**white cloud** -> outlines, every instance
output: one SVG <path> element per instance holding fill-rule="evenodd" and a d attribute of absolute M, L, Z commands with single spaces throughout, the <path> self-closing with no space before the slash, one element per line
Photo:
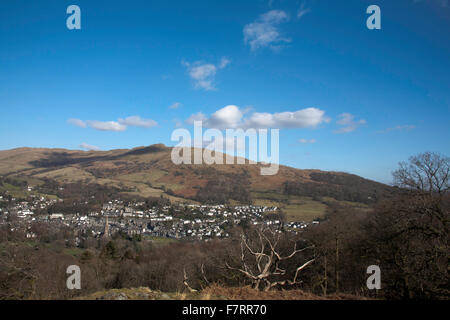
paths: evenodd
<path fill-rule="evenodd" d="M 124 119 L 121 118 L 116 121 L 107 121 L 89 120 L 85 121 L 78 119 L 70 119 L 67 121 L 71 124 L 84 128 L 88 127 L 101 131 L 113 131 L 117 132 L 126 131 L 127 127 L 132 126 L 148 128 L 156 126 L 157 122 L 151 119 L 144 119 L 139 116 L 130 116 Z"/>
<path fill-rule="evenodd" d="M 180 102 L 176 102 L 169 106 L 170 109 L 179 109 L 177 108 L 181 107 L 182 104 Z"/>
<path fill-rule="evenodd" d="M 216 75 L 218 69 L 222 69 L 230 64 L 230 60 L 222 56 L 221 60 L 217 66 L 213 64 L 209 63 L 205 63 L 198 61 L 193 63 L 183 62 L 182 63 L 187 69 L 189 75 L 193 82 L 195 89 L 203 89 L 208 91 L 217 90 L 214 83 Z"/>
<path fill-rule="evenodd" d="M 143 119 L 139 116 L 131 116 L 124 119 L 120 119 L 119 118 L 118 123 L 125 126 L 132 126 L 148 128 L 153 127 L 157 125 L 157 122 L 151 119 Z"/>
<path fill-rule="evenodd" d="M 68 123 L 69 123 L 76 126 L 84 128 L 87 126 L 85 121 L 78 119 L 70 118 L 72 119 L 68 119 Z"/>
<path fill-rule="evenodd" d="M 102 131 L 117 131 L 117 132 L 126 130 L 127 126 L 114 121 L 104 121 L 90 120 L 86 123 L 92 128 Z"/>
<path fill-rule="evenodd" d="M 289 20 L 287 13 L 281 10 L 272 10 L 270 11 L 259 16 L 259 17 L 255 22 L 245 25 L 243 30 L 245 43 L 250 45 L 252 51 L 268 46 L 275 50 L 279 48 L 282 43 L 287 43 L 291 41 L 289 38 L 284 38 L 281 34 L 278 28 L 279 24 Z"/>
<path fill-rule="evenodd" d="M 347 133 L 351 132 L 355 130 L 359 127 L 365 124 L 366 124 L 366 120 L 362 119 L 357 121 L 355 121 L 355 116 L 349 113 L 343 113 L 338 116 L 338 118 L 337 123 L 342 127 L 334 131 L 336 133 Z"/>
<path fill-rule="evenodd" d="M 325 111 L 315 108 L 306 108 L 294 112 L 268 113 L 253 113 L 246 126 L 254 128 L 262 128 L 266 127 L 277 128 L 314 128 L 324 122 L 330 122 L 329 118 L 325 116 Z"/>
<path fill-rule="evenodd" d="M 218 110 L 212 114 L 210 118 L 206 120 L 205 126 L 207 127 L 220 129 L 229 128 L 235 128 L 239 126 L 242 120 L 243 114 L 237 106 L 233 105 L 229 105 Z"/>
<path fill-rule="evenodd" d="M 240 108 L 234 105 L 229 105 L 216 111 L 208 118 L 202 113 L 193 114 L 186 122 L 187 123 L 192 124 L 194 120 L 202 120 L 204 127 L 221 129 L 230 128 L 252 128 L 256 129 L 263 128 L 316 128 L 320 123 L 329 122 L 329 118 L 325 116 L 325 111 L 315 108 L 307 108 L 292 112 L 270 113 L 261 113 L 255 112 L 251 114 L 246 118 Z"/>
<path fill-rule="evenodd" d="M 215 90 L 213 83 L 216 73 L 216 67 L 212 64 L 203 64 L 205 65 L 200 65 L 193 67 L 189 71 L 189 75 L 194 81 L 194 86 L 197 88 L 201 88 L 207 90 Z"/>
<path fill-rule="evenodd" d="M 313 144 L 317 142 L 315 139 L 299 139 L 298 142 L 302 144 Z"/>
<path fill-rule="evenodd" d="M 90 151 L 96 151 L 100 150 L 100 148 L 96 146 L 85 143 L 81 143 L 79 146 L 80 148 Z"/>

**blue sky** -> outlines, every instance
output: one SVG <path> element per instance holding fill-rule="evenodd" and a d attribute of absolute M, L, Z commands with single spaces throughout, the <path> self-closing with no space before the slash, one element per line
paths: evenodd
<path fill-rule="evenodd" d="M 308 1 L 143 1 L 44 0 L 36 1 L 4 0 L 0 2 L 0 150 L 21 147 L 60 147 L 74 149 L 97 147 L 102 150 L 133 147 L 160 143 L 174 145 L 169 136 L 177 126 L 190 127 L 189 120 L 198 117 L 210 122 L 222 121 L 226 124 L 261 123 L 261 116 L 280 129 L 280 163 L 296 167 L 349 172 L 387 183 L 398 162 L 420 152 L 435 151 L 449 155 L 450 77 L 450 2 L 445 0 L 349 1 L 312 0 Z M 366 9 L 371 3 L 381 7 L 381 30 L 368 30 Z M 81 8 L 81 30 L 68 30 L 66 8 L 73 3 Z M 291 115 L 293 122 L 283 121 Z"/>

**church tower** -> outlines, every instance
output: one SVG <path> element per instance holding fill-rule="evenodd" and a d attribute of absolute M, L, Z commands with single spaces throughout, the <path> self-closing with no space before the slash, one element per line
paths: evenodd
<path fill-rule="evenodd" d="M 109 232 L 109 225 L 108 216 L 106 216 L 105 224 L 104 229 L 103 238 L 108 238 L 110 237 Z"/>

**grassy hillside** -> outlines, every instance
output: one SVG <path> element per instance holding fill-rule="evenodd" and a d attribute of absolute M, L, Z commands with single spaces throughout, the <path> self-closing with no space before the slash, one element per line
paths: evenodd
<path fill-rule="evenodd" d="M 171 148 L 160 144 L 146 147 L 105 151 L 80 151 L 76 150 L 23 148 L 0 151 L 0 179 L 25 181 L 27 185 L 38 186 L 51 180 L 61 186 L 74 183 L 89 184 L 96 184 L 112 188 L 124 195 L 147 197 L 158 197 L 162 195 L 174 202 L 207 203 L 249 203 L 278 206 L 285 212 L 289 220 L 311 220 L 324 214 L 328 206 L 333 203 L 345 201 L 355 206 L 366 207 L 380 198 L 393 193 L 391 187 L 353 175 L 337 172 L 325 172 L 317 170 L 301 170 L 281 165 L 277 175 L 265 176 L 260 175 L 261 164 L 227 165 L 174 165 L 171 160 Z M 9 190 L 19 196 L 22 190 L 15 190 L 11 184 L 0 183 L 0 190 Z"/>

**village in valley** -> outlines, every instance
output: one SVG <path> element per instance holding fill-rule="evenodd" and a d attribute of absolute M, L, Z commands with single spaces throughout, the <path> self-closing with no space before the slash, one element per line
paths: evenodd
<path fill-rule="evenodd" d="M 262 225 L 282 227 L 293 232 L 298 232 L 307 227 L 309 223 L 303 222 L 285 222 L 279 217 L 280 209 L 276 207 L 249 205 L 223 205 L 177 204 L 156 205 L 145 209 L 144 202 L 136 201 L 127 201 L 115 199 L 103 204 L 100 210 L 71 213 L 48 212 L 46 209 L 64 201 L 63 199 L 49 199 L 43 196 L 39 197 L 34 196 L 31 200 L 22 200 L 6 195 L 0 195 L 0 225 L 7 225 L 11 232 L 21 232 L 26 234 L 26 238 L 32 239 L 37 236 L 33 231 L 33 224 L 44 224 L 55 231 L 63 229 L 71 230 L 73 236 L 74 246 L 79 246 L 84 238 L 108 238 L 115 234 L 120 234 L 129 238 L 137 237 L 141 239 L 164 238 L 206 241 L 215 238 L 224 238 L 229 237 L 228 231 L 235 225 Z M 319 221 L 312 221 L 316 225 Z"/>

